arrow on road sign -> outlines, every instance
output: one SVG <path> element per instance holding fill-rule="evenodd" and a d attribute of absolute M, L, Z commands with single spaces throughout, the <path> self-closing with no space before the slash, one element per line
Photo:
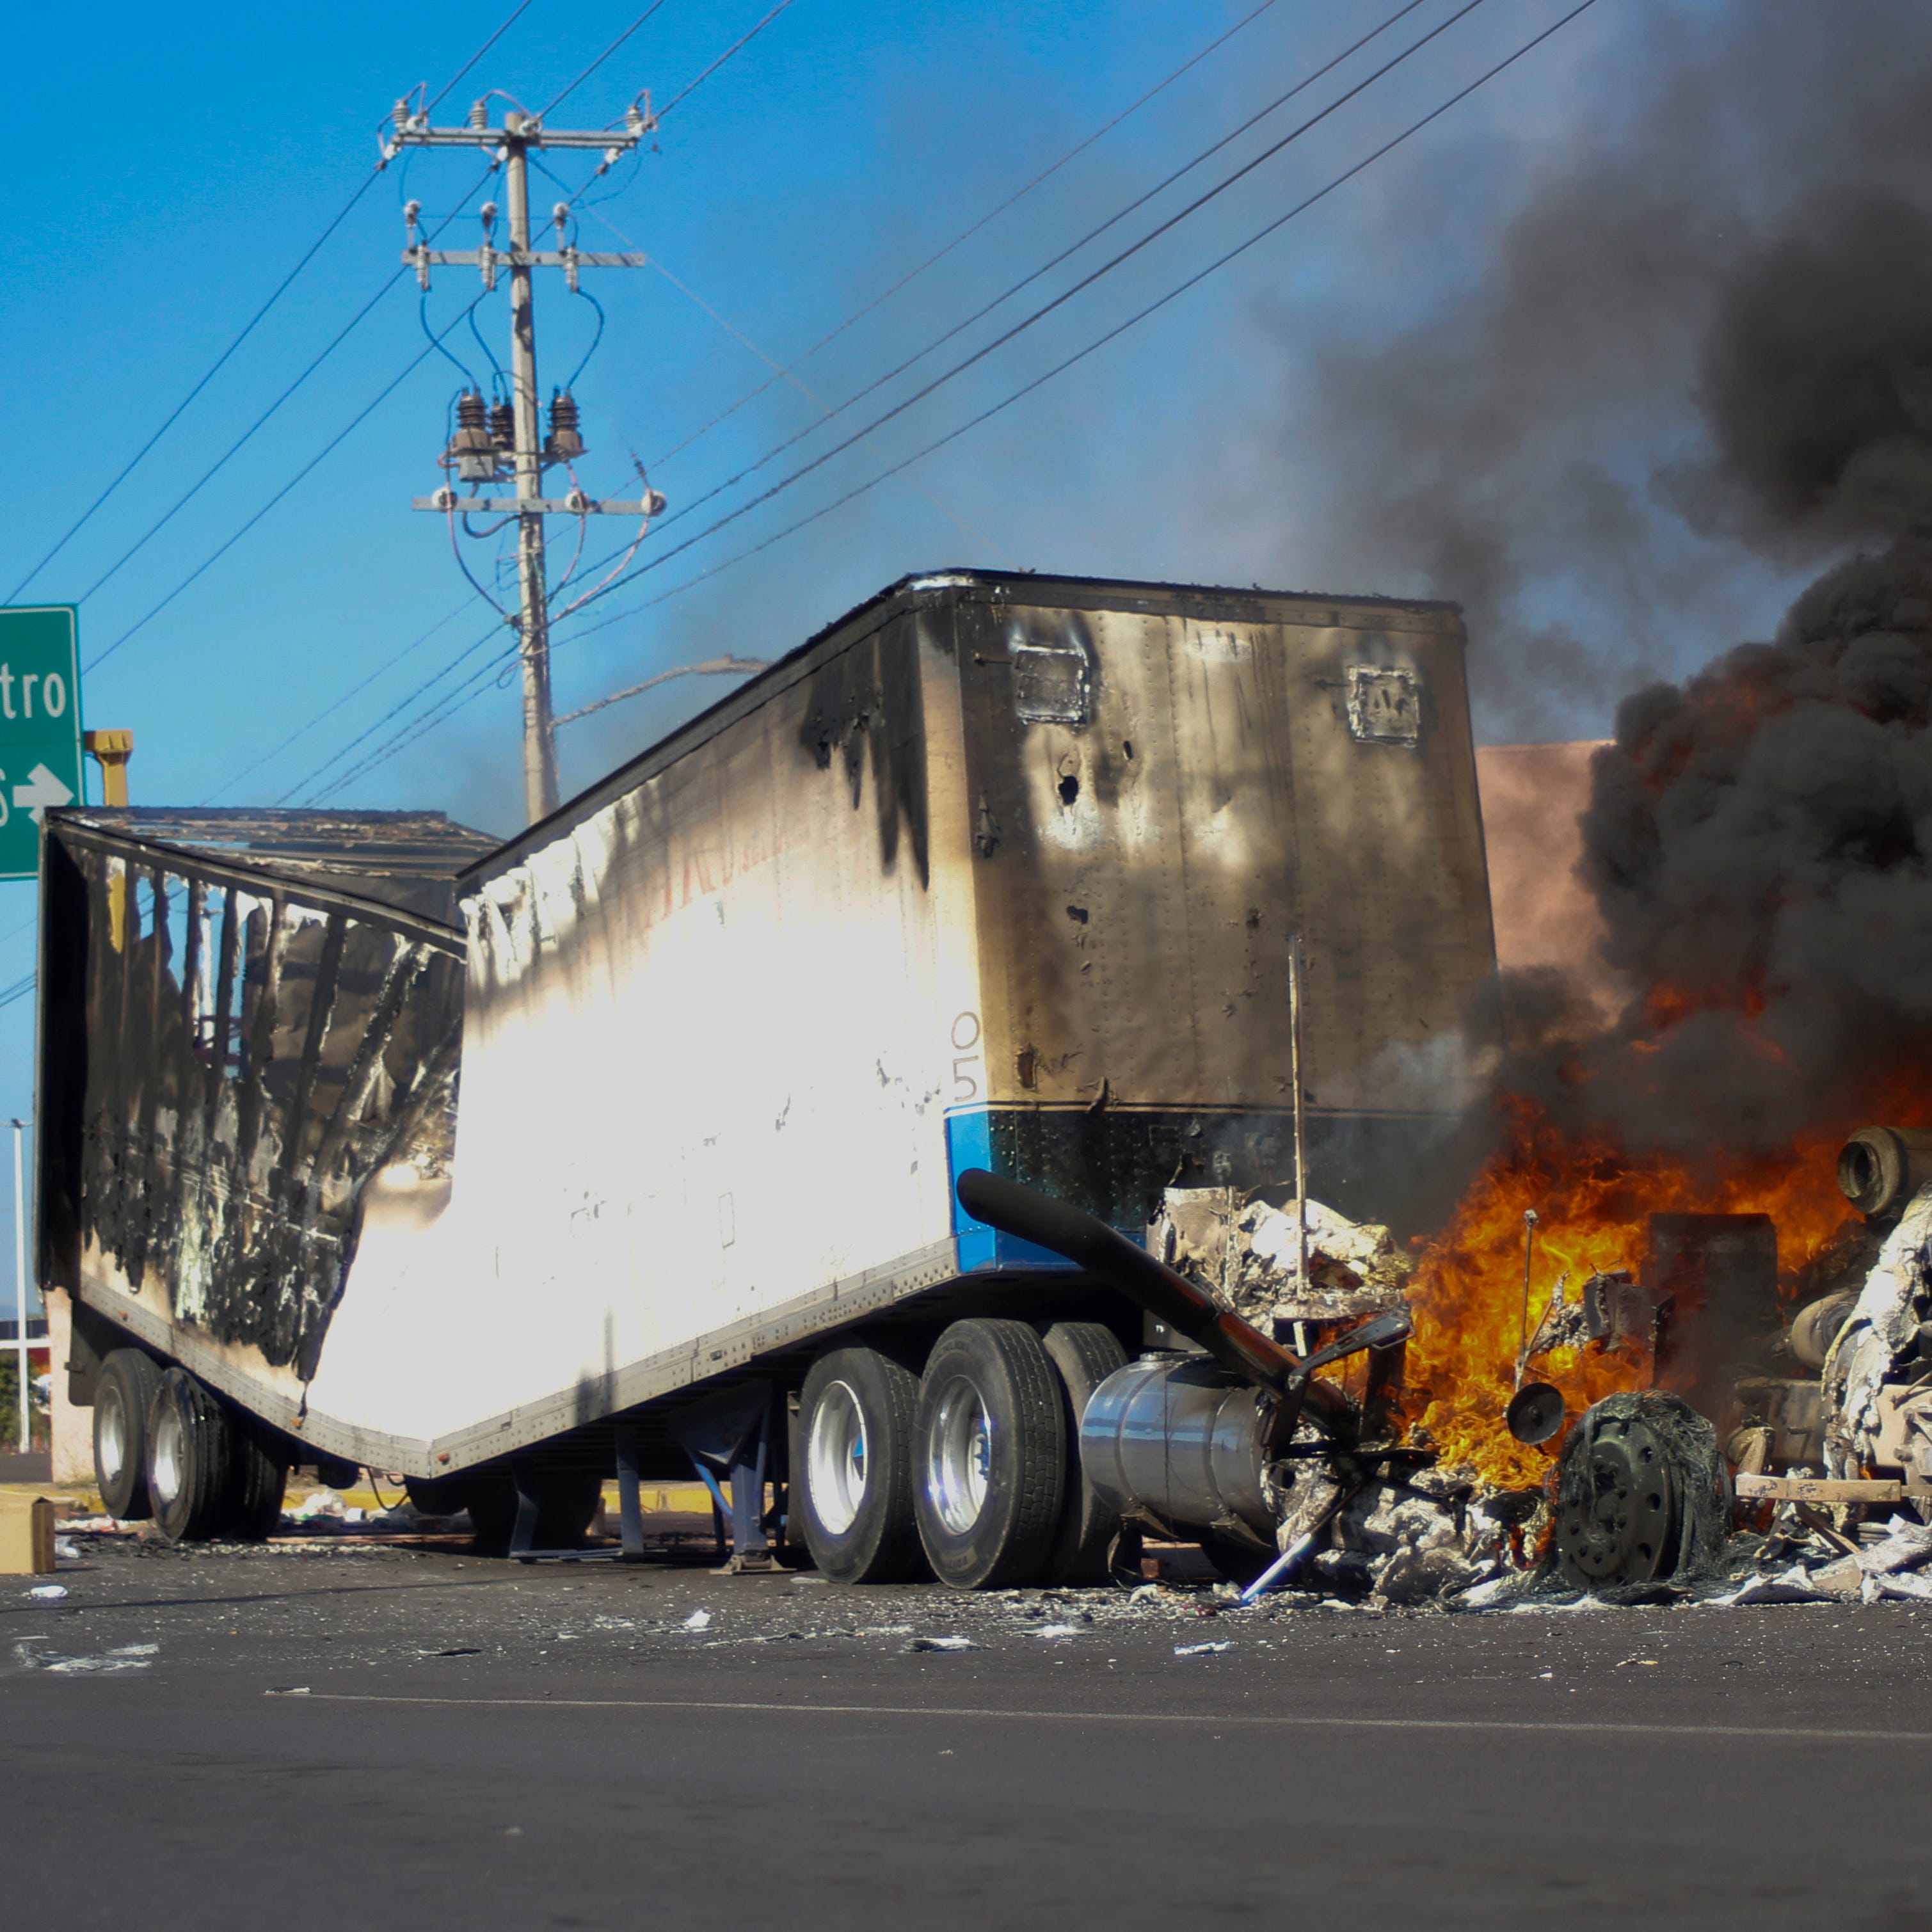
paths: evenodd
<path fill-rule="evenodd" d="M 63 806 L 69 802 L 75 794 L 44 764 L 37 764 L 31 770 L 28 782 L 14 787 L 12 800 L 15 808 L 28 807 L 35 824 L 41 823 L 44 807 Z"/>

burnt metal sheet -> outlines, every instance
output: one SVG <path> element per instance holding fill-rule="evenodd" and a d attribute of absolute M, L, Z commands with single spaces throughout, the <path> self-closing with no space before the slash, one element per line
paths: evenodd
<path fill-rule="evenodd" d="M 286 878 L 302 879 L 448 921 L 453 915 L 452 881 L 463 869 L 494 850 L 500 842 L 491 835 L 453 822 L 440 812 L 320 811 L 253 808 L 69 808 L 53 815 L 58 822 L 89 827 Z"/>
<path fill-rule="evenodd" d="M 380 1167 L 404 1162 L 428 1176 L 446 1174 L 452 1155 L 463 992 L 458 941 L 440 924 L 378 905 L 126 836 L 89 815 L 64 814 L 51 825 L 44 872 L 42 968 L 50 990 L 41 1025 L 41 1280 L 75 1291 L 97 1283 L 298 1384 L 312 1377 L 354 1245 L 362 1188 Z"/>

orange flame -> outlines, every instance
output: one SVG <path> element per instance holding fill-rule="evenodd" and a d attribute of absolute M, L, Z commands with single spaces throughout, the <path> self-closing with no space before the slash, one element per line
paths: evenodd
<path fill-rule="evenodd" d="M 1660 1212 L 1768 1213 L 1778 1230 L 1780 1292 L 1792 1295 L 1800 1271 L 1852 1216 L 1835 1182 L 1836 1154 L 1849 1132 L 1887 1115 L 1881 1100 L 1868 1112 L 1809 1133 L 1774 1156 L 1727 1156 L 1696 1166 L 1661 1156 L 1630 1157 L 1606 1144 L 1580 1144 L 1566 1136 L 1535 1104 L 1520 1099 L 1507 1104 L 1514 1127 L 1511 1145 L 1478 1176 L 1440 1234 L 1424 1242 L 1411 1288 L 1416 1320 L 1406 1358 L 1405 1408 L 1413 1429 L 1426 1433 L 1445 1466 L 1468 1466 L 1483 1481 L 1519 1489 L 1540 1483 L 1560 1442 L 1532 1449 L 1514 1442 L 1503 1425 L 1522 1335 L 1526 1209 L 1539 1214 L 1530 1281 L 1528 1328 L 1533 1334 L 1562 1275 L 1573 1302 L 1592 1274 L 1626 1267 L 1641 1279 L 1650 1214 Z M 1550 1382 L 1562 1390 L 1571 1415 L 1616 1390 L 1642 1385 L 1648 1365 L 1593 1348 L 1554 1350 L 1532 1362 L 1527 1378 Z"/>

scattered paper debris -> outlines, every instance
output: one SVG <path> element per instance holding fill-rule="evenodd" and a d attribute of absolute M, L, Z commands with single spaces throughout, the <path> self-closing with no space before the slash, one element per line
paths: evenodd
<path fill-rule="evenodd" d="M 911 1652 L 954 1652 L 976 1649 L 982 1647 L 964 1636 L 956 1634 L 930 1637 L 921 1636 L 915 1637 L 908 1648 Z"/>
<path fill-rule="evenodd" d="M 1189 1657 L 1223 1652 L 1234 1648 L 1232 1640 L 1214 1640 L 1174 1647 L 1174 1654 L 1178 1657 Z"/>
<path fill-rule="evenodd" d="M 695 1631 L 707 1629 L 712 1622 L 712 1613 L 706 1609 L 700 1609 L 693 1612 L 683 1622 L 682 1628 L 687 1630 Z"/>
<path fill-rule="evenodd" d="M 70 1594 L 67 1587 L 56 1584 L 35 1586 L 26 1593 L 32 1599 L 44 1601 L 55 1601 L 64 1599 Z"/>

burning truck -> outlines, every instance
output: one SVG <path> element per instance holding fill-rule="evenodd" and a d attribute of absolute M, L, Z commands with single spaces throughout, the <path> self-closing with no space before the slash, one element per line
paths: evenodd
<path fill-rule="evenodd" d="M 43 868 L 38 1184 L 40 1280 L 70 1300 L 70 1396 L 92 1409 L 97 1472 L 109 1510 L 178 1539 L 264 1533 L 293 1464 L 400 1472 L 414 1502 L 520 1556 L 580 1544 L 614 1476 L 626 1552 L 642 1549 L 640 1484 L 699 1474 L 713 1488 L 736 1569 L 810 1560 L 853 1583 L 930 1573 L 958 1587 L 1104 1580 L 1148 1534 L 1195 1543 L 1241 1583 L 1291 1580 L 1414 1601 L 1551 1570 L 1592 1588 L 1647 1585 L 1712 1565 L 1740 1493 L 1756 1508 L 1846 1510 L 1912 1482 L 1919 1286 L 1916 1205 L 1888 1240 L 1802 1239 L 1815 1286 L 1798 1322 L 1766 1189 L 1809 1186 L 1768 1154 L 1714 1180 L 1708 1163 L 1617 1142 L 1574 1097 L 1646 1046 L 1579 1026 L 1548 987 L 1498 988 L 1459 614 L 1446 604 L 956 572 L 897 584 L 505 845 L 428 814 L 74 810 L 50 814 Z M 1857 1142 L 1889 1186 L 1877 1216 L 1912 1194 L 1928 1144 L 1901 1133 Z"/>

